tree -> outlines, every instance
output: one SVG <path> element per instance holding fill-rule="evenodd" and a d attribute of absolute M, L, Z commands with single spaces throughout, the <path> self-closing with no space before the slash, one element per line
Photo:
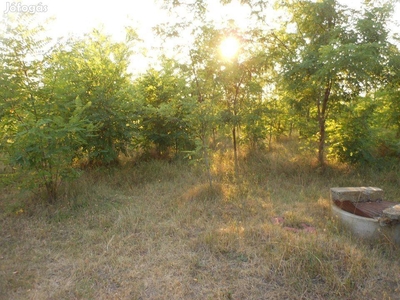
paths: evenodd
<path fill-rule="evenodd" d="M 216 48 L 220 41 L 218 31 L 212 26 L 206 25 L 194 30 L 195 40 L 189 52 L 190 61 L 186 65 L 182 65 L 182 70 L 190 83 L 191 94 L 196 100 L 194 108 L 193 120 L 194 130 L 196 138 L 197 152 L 200 153 L 205 166 L 210 187 L 212 187 L 211 165 L 211 161 L 209 153 L 210 147 L 210 137 L 212 136 L 212 144 L 215 145 L 215 136 L 218 124 L 218 119 L 219 103 L 222 99 L 223 93 L 216 80 L 217 78 L 216 73 L 219 67 Z"/>
<path fill-rule="evenodd" d="M 94 29 L 91 34 L 86 35 L 83 39 L 76 40 L 72 39 L 52 53 L 47 64 L 52 65 L 53 73 L 49 74 L 46 80 L 58 82 L 57 90 L 53 90 L 54 95 L 61 95 L 69 100 L 79 98 L 83 104 L 88 106 L 84 113 L 85 118 L 95 127 L 95 131 L 91 134 L 86 135 L 85 141 L 82 145 L 82 152 L 87 156 L 90 165 L 115 163 L 120 153 L 126 154 L 127 148 L 130 143 L 135 131 L 134 122 L 137 118 L 134 112 L 131 79 L 128 70 L 129 60 L 131 53 L 130 47 L 132 32 L 127 32 L 127 42 L 113 42 L 109 37 Z"/>
<path fill-rule="evenodd" d="M 162 58 L 162 70 L 150 69 L 143 76 L 136 80 L 134 91 L 139 131 L 140 137 L 138 141 L 140 146 L 146 149 L 155 146 L 158 155 L 163 156 L 167 155 L 170 149 L 174 148 L 176 153 L 180 150 L 191 150 L 193 147 L 193 142 L 191 124 L 191 120 L 193 105 L 185 79 L 180 72 L 179 67 L 175 61 L 166 58 Z"/>
<path fill-rule="evenodd" d="M 384 65 L 386 67 L 384 72 L 385 80 L 385 85 L 377 92 L 377 97 L 381 102 L 379 106 L 379 110 L 381 118 L 381 123 L 383 128 L 389 128 L 393 130 L 397 139 L 400 138 L 400 75 L 398 71 L 400 68 L 400 49 L 395 45 L 390 45 L 388 53 L 388 63 Z"/>
<path fill-rule="evenodd" d="M 6 19 L 4 24 L 5 30 L 1 34 L 0 51 L 2 66 L 0 77 L 0 130 L 0 141 L 1 149 L 9 154 L 10 162 L 20 165 L 28 174 L 28 178 L 35 187 L 45 186 L 48 201 L 52 202 L 57 199 L 59 186 L 63 179 L 67 179 L 76 175 L 76 171 L 73 167 L 73 160 L 76 156 L 76 150 L 81 142 L 83 136 L 90 133 L 92 128 L 82 115 L 87 107 L 76 98 L 66 100 L 65 93 L 53 93 L 54 90 L 59 89 L 58 82 L 46 80 L 46 75 L 56 71 L 49 63 L 44 52 L 48 40 L 39 38 L 43 31 L 43 26 L 32 26 L 33 20 L 26 15 L 21 15 L 16 21 Z"/>
<path fill-rule="evenodd" d="M 318 129 L 318 161 L 320 165 L 324 165 L 324 154 L 326 138 L 326 123 L 330 116 L 330 110 L 336 105 L 343 101 L 356 100 L 358 96 L 369 91 L 379 79 L 386 58 L 384 54 L 387 48 L 387 33 L 385 26 L 392 4 L 389 2 L 380 7 L 366 6 L 363 13 L 352 11 L 340 5 L 334 0 L 325 0 L 320 2 L 287 0 L 282 2 L 286 10 L 290 15 L 290 19 L 275 36 L 276 43 L 281 46 L 283 55 L 280 62 L 283 77 L 281 83 L 285 87 L 282 89 L 291 93 L 290 97 L 297 107 L 307 112 L 306 116 L 312 122 L 317 121 Z"/>

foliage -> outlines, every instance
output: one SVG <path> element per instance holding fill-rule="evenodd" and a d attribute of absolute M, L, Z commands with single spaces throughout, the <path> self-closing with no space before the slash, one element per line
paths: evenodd
<path fill-rule="evenodd" d="M 93 133 L 86 136 L 85 141 L 82 145 L 82 150 L 87 156 L 90 164 L 107 164 L 116 162 L 119 153 L 125 153 L 134 133 L 134 122 L 136 118 L 133 111 L 130 76 L 127 72 L 130 54 L 129 43 L 114 42 L 107 36 L 94 29 L 92 33 L 79 40 L 71 40 L 65 45 L 54 51 L 48 62 L 53 68 L 53 72 L 48 74 L 47 80 L 58 82 L 57 89 L 52 92 L 56 95 L 65 94 L 68 99 L 79 98 L 82 103 L 89 106 L 83 114 L 96 129 Z"/>
<path fill-rule="evenodd" d="M 283 67 L 282 82 L 286 86 L 283 90 L 291 92 L 292 101 L 298 102 L 297 106 L 308 113 L 314 113 L 309 120 L 318 124 L 318 159 L 320 164 L 324 165 L 324 152 L 326 137 L 326 123 L 329 119 L 331 109 L 338 103 L 356 99 L 362 93 L 368 93 L 382 81 L 383 65 L 387 62 L 388 34 L 385 25 L 390 14 L 390 3 L 380 7 L 366 6 L 363 13 L 352 13 L 341 6 L 334 0 L 325 0 L 320 2 L 302 1 L 284 1 L 285 6 L 291 15 L 291 19 L 279 34 L 278 43 L 283 43 L 286 48 L 285 55 L 281 61 Z M 289 25 L 294 26 L 294 30 L 289 29 Z"/>
<path fill-rule="evenodd" d="M 135 82 L 135 105 L 137 110 L 139 131 L 139 135 L 138 142 L 141 147 L 148 149 L 154 145 L 159 155 L 167 155 L 169 148 L 174 148 L 177 153 L 180 150 L 191 150 L 193 146 L 191 123 L 193 118 L 192 114 L 193 102 L 186 85 L 186 80 L 178 73 L 178 69 L 175 62 L 171 60 L 164 60 L 162 71 L 151 69 Z"/>
<path fill-rule="evenodd" d="M 375 159 L 374 154 L 377 137 L 372 125 L 374 115 L 373 114 L 376 107 L 372 102 L 370 98 L 365 98 L 356 102 L 358 102 L 356 106 L 349 105 L 343 108 L 340 118 L 334 122 L 326 129 L 329 133 L 329 138 L 328 142 L 329 146 L 329 156 L 337 159 L 342 162 L 354 163 L 373 163 Z"/>
<path fill-rule="evenodd" d="M 74 178 L 79 174 L 78 170 L 73 167 L 74 160 L 78 158 L 76 151 L 83 142 L 83 137 L 90 133 L 93 129 L 83 117 L 82 114 L 86 108 L 77 100 L 69 116 L 48 115 L 48 111 L 49 105 L 44 105 L 34 113 L 25 110 L 23 121 L 16 124 L 14 135 L 9 136 L 7 148 L 13 163 L 21 166 L 29 172 L 31 184 L 35 187 L 43 185 L 46 189 L 49 203 L 55 201 L 58 196 L 58 189 L 60 184 L 63 179 Z"/>
<path fill-rule="evenodd" d="M 1 77 L 1 109 L 2 113 L 0 121 L 1 129 L 1 149 L 8 154 L 10 162 L 20 166 L 28 172 L 30 182 L 35 186 L 45 186 L 49 202 L 53 202 L 58 197 L 58 187 L 63 179 L 75 177 L 77 173 L 72 167 L 73 160 L 76 156 L 76 152 L 82 141 L 82 137 L 90 133 L 93 128 L 83 117 L 83 113 L 88 106 L 83 105 L 78 99 L 67 99 L 60 93 L 57 100 L 50 91 L 56 88 L 58 82 L 51 82 L 45 87 L 44 72 L 53 72 L 55 70 L 47 66 L 47 57 L 42 56 L 42 52 L 47 44 L 45 40 L 39 40 L 38 35 L 44 30 L 40 26 L 31 28 L 32 20 L 23 15 L 15 24 L 11 21 L 6 23 L 7 31 L 2 33 L 1 42 L 2 47 L 0 51 L 4 62 Z"/>
<path fill-rule="evenodd" d="M 366 1 L 359 11 L 340 5 L 337 0 L 276 1 L 275 8 L 279 16 L 274 24 L 265 24 L 268 1 L 240 1 L 251 8 L 248 28 L 239 28 L 233 19 L 212 23 L 207 18 L 208 3 L 204 1 L 166 1 L 166 7 L 176 14 L 186 11 L 190 12 L 184 20 L 158 26 L 155 31 L 168 43 L 176 42 L 179 54 L 172 59 L 164 55 L 158 56 L 158 67 L 151 67 L 134 81 L 128 71 L 135 62 L 130 59 L 138 36 L 132 28 L 128 28 L 126 41 L 116 42 L 97 29 L 83 37 L 55 42 L 44 38 L 44 26 L 36 26 L 33 18 L 23 14 L 6 16 L 2 24 L 0 47 L 0 133 L 1 157 L 7 154 L 10 162 L 21 166 L 34 185 L 46 187 L 49 201 L 56 199 L 60 182 L 79 173 L 75 167 L 86 162 L 91 166 L 116 164 L 119 156 L 137 148 L 156 151 L 158 157 L 168 157 L 171 151 L 200 155 L 205 163 L 210 184 L 212 180 L 212 150 L 218 147 L 218 142 L 230 139 L 233 150 L 233 163 L 238 171 L 239 147 L 256 149 L 268 144 L 271 151 L 274 140 L 297 131 L 301 137 L 318 150 L 319 165 L 324 166 L 327 146 L 329 157 L 348 163 L 373 163 L 383 158 L 398 159 L 400 155 L 399 49 L 387 27 L 395 1 Z M 221 55 L 219 45 L 228 37 L 238 39 L 241 49 L 229 59 Z M 223 0 L 221 4 L 226 5 L 232 2 Z"/>
<path fill-rule="evenodd" d="M 43 31 L 41 26 L 34 27 L 30 18 L 22 14 L 19 20 L 14 21 L 10 20 L 4 24 L 5 30 L 2 35 L 1 52 L 3 62 L 0 82 L 1 86 L 1 105 L 2 147 L 9 155 L 11 161 L 27 169 L 34 184 L 46 187 L 49 201 L 54 201 L 57 197 L 58 186 L 64 178 L 74 177 L 77 173 L 73 166 L 74 161 L 84 156 L 88 158 L 90 164 L 115 162 L 120 152 L 126 152 L 127 146 L 131 141 L 133 129 L 133 117 L 130 90 L 131 84 L 127 73 L 129 48 L 125 43 L 112 43 L 109 38 L 96 31 L 81 40 L 71 40 L 66 43 L 50 48 L 49 40 L 39 38 Z"/>

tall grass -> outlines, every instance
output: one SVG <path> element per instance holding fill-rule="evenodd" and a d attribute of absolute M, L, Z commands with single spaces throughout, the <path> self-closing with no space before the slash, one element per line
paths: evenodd
<path fill-rule="evenodd" d="M 127 162 L 122 166 L 109 169 L 88 171 L 78 180 L 63 187 L 61 202 L 51 206 L 29 200 L 29 194 L 14 193 L 9 185 L 1 196 L 0 267 L 0 299 L 397 299 L 400 292 L 400 252 L 398 247 L 384 240 L 371 242 L 359 240 L 344 229 L 330 213 L 329 187 L 372 185 L 384 188 L 388 199 L 397 200 L 399 171 L 394 168 L 388 171 L 381 170 L 353 169 L 344 165 L 330 165 L 322 174 L 311 157 L 298 151 L 296 140 L 274 145 L 271 152 L 241 152 L 239 175 L 235 175 L 230 152 L 218 152 L 212 157 L 213 187 L 209 186 L 207 178 L 201 169 L 181 161 L 150 161 L 141 163 Z M 304 225 L 314 230 L 304 230 Z"/>

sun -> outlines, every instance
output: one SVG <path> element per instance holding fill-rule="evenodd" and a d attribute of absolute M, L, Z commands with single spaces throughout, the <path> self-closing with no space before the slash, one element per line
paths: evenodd
<path fill-rule="evenodd" d="M 234 37 L 226 37 L 222 42 L 220 46 L 220 49 L 221 53 L 225 58 L 230 59 L 234 57 L 238 52 L 240 47 L 240 44 L 238 40 Z"/>

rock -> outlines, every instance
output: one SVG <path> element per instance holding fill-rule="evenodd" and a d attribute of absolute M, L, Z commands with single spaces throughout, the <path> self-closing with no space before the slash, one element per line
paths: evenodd
<path fill-rule="evenodd" d="M 362 202 L 379 201 L 383 200 L 384 194 L 383 190 L 379 188 L 375 187 L 338 187 L 330 189 L 331 195 L 331 201 L 349 201 L 357 203 L 358 202 Z"/>
<path fill-rule="evenodd" d="M 400 221 L 400 204 L 399 204 L 389 208 L 383 210 L 383 216 L 393 221 Z"/>

